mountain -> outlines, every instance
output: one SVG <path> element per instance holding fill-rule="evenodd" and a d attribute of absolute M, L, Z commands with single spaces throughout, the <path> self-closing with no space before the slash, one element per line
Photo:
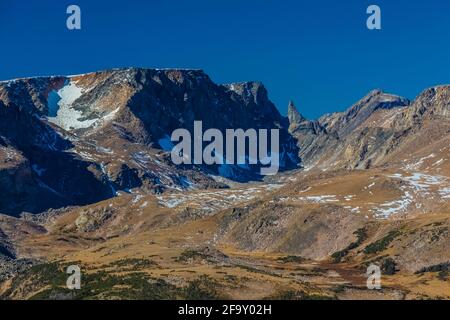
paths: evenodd
<path fill-rule="evenodd" d="M 302 117 L 290 116 L 290 133 L 298 139 L 299 153 L 305 166 L 326 169 L 332 168 L 361 169 L 382 165 L 394 157 L 408 139 L 423 134 L 426 130 L 423 126 L 427 126 L 436 120 L 441 122 L 448 117 L 448 105 L 446 105 L 448 91 L 448 87 L 443 86 L 427 90 L 418 97 L 412 104 L 408 99 L 385 93 L 379 90 L 374 90 L 344 112 L 329 114 L 323 116 L 316 121 L 309 121 Z M 441 136 L 446 136 L 446 131 L 441 131 Z"/>
<path fill-rule="evenodd" d="M 0 96 L 2 159 L 5 163 L 5 169 L 0 171 L 0 188 L 6 196 L 0 199 L 0 211 L 11 214 L 17 214 L 23 211 L 38 212 L 67 205 L 82 205 L 96 202 L 115 195 L 118 191 L 139 188 L 159 193 L 168 189 L 189 188 L 225 187 L 222 181 L 211 177 L 223 175 L 227 179 L 244 181 L 261 178 L 257 175 L 258 166 L 243 166 L 225 165 L 212 167 L 198 166 L 173 166 L 167 153 L 171 148 L 170 134 L 177 128 L 186 128 L 192 133 L 194 121 L 202 121 L 204 130 L 215 127 L 223 132 L 228 128 L 280 129 L 280 140 L 281 166 L 286 169 L 296 167 L 297 163 L 295 142 L 288 132 L 286 119 L 282 117 L 268 97 L 267 91 L 261 83 L 253 82 L 217 86 L 202 70 L 161 70 L 130 68 L 105 71 L 70 77 L 46 77 L 14 80 L 0 83 Z"/>
<path fill-rule="evenodd" d="M 281 116 L 268 98 L 268 92 L 260 82 L 249 82 L 223 85 L 215 84 L 201 70 L 161 70 L 131 68 L 105 71 L 76 76 L 22 79 L 0 83 L 0 225 L 0 298 L 7 299 L 318 299 L 450 299 L 450 85 L 428 88 L 412 101 L 377 89 L 371 92 L 344 111 L 325 115 L 315 120 L 306 119 L 293 102 L 289 103 L 287 117 Z M 204 128 L 279 128 L 283 169 L 276 175 L 262 178 L 257 175 L 258 166 L 233 166 L 173 165 L 168 152 L 171 148 L 170 133 L 179 127 L 191 131 L 194 120 L 202 120 Z M 83 290 L 71 291 L 65 287 L 67 265 L 79 265 L 83 273 Z M 382 275 L 382 290 L 368 290 L 365 274 L 369 265 L 379 265 Z"/>

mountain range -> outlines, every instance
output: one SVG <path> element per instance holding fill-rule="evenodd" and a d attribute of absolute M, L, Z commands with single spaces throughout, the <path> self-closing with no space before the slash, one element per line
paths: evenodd
<path fill-rule="evenodd" d="M 36 298 L 153 298 L 251 298 L 299 299 L 316 298 L 356 299 L 361 298 L 387 299 L 450 298 L 449 270 L 450 266 L 450 85 L 427 88 L 414 101 L 375 89 L 344 111 L 325 115 L 315 120 L 305 119 L 293 102 L 289 103 L 287 118 L 282 116 L 269 98 L 266 88 L 259 81 L 217 85 L 202 70 L 125 68 L 79 75 L 30 78 L 0 82 L 0 283 L 0 295 L 7 299 Z M 259 165 L 174 165 L 170 160 L 171 131 L 182 127 L 192 132 L 196 120 L 202 121 L 204 128 L 280 129 L 280 174 L 264 178 L 258 174 Z M 64 288 L 64 267 L 75 262 L 90 270 L 85 292 L 72 292 Z M 385 286 L 381 291 L 370 291 L 365 287 L 364 269 L 373 262 L 382 268 Z M 136 287 L 136 277 L 147 285 Z M 109 285 L 99 285 L 106 276 Z"/>

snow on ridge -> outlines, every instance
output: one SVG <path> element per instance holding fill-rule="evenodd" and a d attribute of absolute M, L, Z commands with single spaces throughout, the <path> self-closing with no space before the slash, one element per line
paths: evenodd
<path fill-rule="evenodd" d="M 57 76 L 35 76 L 31 77 L 24 77 L 12 79 L 6 80 L 2 80 L 1 79 L 0 84 L 8 84 L 13 83 L 24 80 L 38 79 L 47 78 L 56 78 Z M 63 75 L 62 77 L 64 77 Z"/>
<path fill-rule="evenodd" d="M 97 73 L 98 72 L 89 72 L 87 73 L 76 74 L 70 75 L 65 76 L 68 78 L 75 78 L 82 77 L 90 75 Z"/>
<path fill-rule="evenodd" d="M 151 68 L 145 67 L 120 67 L 116 68 L 112 68 L 100 70 L 77 74 L 65 75 L 58 74 L 52 75 L 37 75 L 33 76 L 21 77 L 10 79 L 0 80 L 0 84 L 10 83 L 23 80 L 40 79 L 44 79 L 65 78 L 69 79 L 72 78 L 76 78 L 90 75 L 99 73 L 110 72 L 124 71 L 133 70 L 142 70 L 165 71 L 185 71 L 204 72 L 204 70 L 200 68 L 185 68 L 173 67 L 159 68 L 149 67 Z"/>
<path fill-rule="evenodd" d="M 27 80 L 40 79 L 46 79 L 65 78 L 65 79 L 76 78 L 81 77 L 97 73 L 98 72 L 90 72 L 86 73 L 77 74 L 69 75 L 41 75 L 35 76 L 21 77 L 12 79 L 4 80 L 0 80 L 0 84 L 4 84 L 13 83 L 19 81 Z"/>
<path fill-rule="evenodd" d="M 9 85 L 20 81 L 35 80 L 42 80 L 49 79 L 47 80 L 58 79 L 67 79 L 71 76 L 61 75 L 39 75 L 37 76 L 21 77 L 17 78 L 4 80 L 0 80 L 0 84 L 5 84 Z"/>
<path fill-rule="evenodd" d="M 6 84 L 14 82 L 20 80 L 18 79 L 13 79 L 9 80 L 2 80 L 1 79 L 0 84 Z"/>

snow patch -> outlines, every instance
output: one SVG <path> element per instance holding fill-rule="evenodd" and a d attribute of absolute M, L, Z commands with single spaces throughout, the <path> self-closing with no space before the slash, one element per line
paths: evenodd
<path fill-rule="evenodd" d="M 49 94 L 48 105 L 49 114 L 47 118 L 49 122 L 53 123 L 68 131 L 76 129 L 87 128 L 93 125 L 98 119 L 79 120 L 83 117 L 81 111 L 74 109 L 72 105 L 77 99 L 81 97 L 83 89 L 77 86 L 75 83 L 71 81 L 58 91 L 53 91 Z"/>
<path fill-rule="evenodd" d="M 134 204 L 138 203 L 140 200 L 141 199 L 143 198 L 143 195 L 137 195 L 133 198 L 132 203 Z"/>
<path fill-rule="evenodd" d="M 406 213 L 409 207 L 415 202 L 415 207 L 418 209 L 422 208 L 422 204 L 414 200 L 417 197 L 425 199 L 432 197 L 432 186 L 441 188 L 438 191 L 441 197 L 445 199 L 450 198 L 450 187 L 447 187 L 448 183 L 448 179 L 443 176 L 426 174 L 419 172 L 414 172 L 407 175 L 408 176 L 398 173 L 388 176 L 388 177 L 402 180 L 409 183 L 405 186 L 400 187 L 404 192 L 403 196 L 398 200 L 386 202 L 372 209 L 376 217 L 384 219 L 388 218 L 394 214 Z"/>
<path fill-rule="evenodd" d="M 391 215 L 401 213 L 406 211 L 409 205 L 413 202 L 413 198 L 411 194 L 409 192 L 405 192 L 404 196 L 401 199 L 384 203 L 382 204 L 378 207 L 373 209 L 375 216 L 378 218 L 386 219 L 390 217 Z"/>
<path fill-rule="evenodd" d="M 447 188 L 443 188 L 439 190 L 439 192 L 440 196 L 444 199 L 450 199 L 450 187 L 445 187 Z"/>
<path fill-rule="evenodd" d="M 339 201 L 336 197 L 335 195 L 320 195 L 316 196 L 311 196 L 299 197 L 298 200 L 315 203 L 322 203 L 337 202 Z"/>
<path fill-rule="evenodd" d="M 420 159 L 415 163 L 406 165 L 405 169 L 410 170 L 416 170 L 420 168 L 423 164 L 425 160 L 433 158 L 437 156 L 433 153 L 429 155 Z"/>

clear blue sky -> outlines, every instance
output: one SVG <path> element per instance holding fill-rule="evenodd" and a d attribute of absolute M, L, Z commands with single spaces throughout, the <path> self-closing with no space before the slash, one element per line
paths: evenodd
<path fill-rule="evenodd" d="M 289 99 L 293 99 L 302 113 L 312 119 L 324 113 L 344 109 L 374 88 L 413 98 L 427 87 L 450 82 L 450 0 L 408 0 L 323 0 L 311 1 L 289 0 L 130 0 L 126 1 L 102 0 L 32 0 L 28 1 L 0 0 L 0 79 L 6 79 L 37 75 L 74 74 L 122 66 L 202 68 L 218 83 L 259 80 L 268 88 L 270 96 L 284 115 Z M 78 4 L 82 11 L 82 31 L 68 31 L 66 27 L 66 9 L 69 4 Z M 371 4 L 378 4 L 382 10 L 382 31 L 369 31 L 366 27 L 366 7 Z"/>

